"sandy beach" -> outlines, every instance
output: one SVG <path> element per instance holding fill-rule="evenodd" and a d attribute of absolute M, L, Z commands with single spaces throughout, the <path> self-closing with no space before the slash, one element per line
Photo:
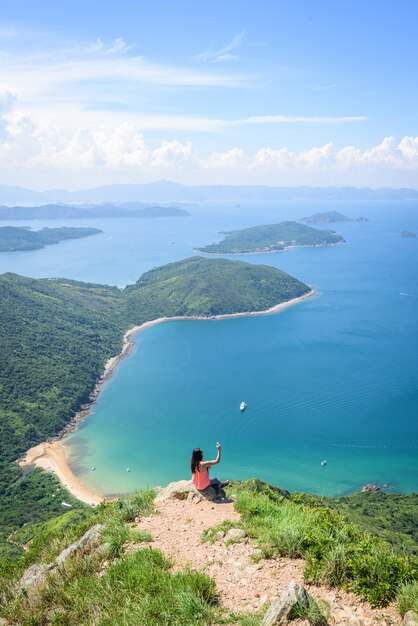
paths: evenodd
<path fill-rule="evenodd" d="M 318 293 L 314 289 L 306 294 L 275 306 L 263 311 L 246 312 L 211 316 L 186 316 L 164 317 L 149 321 L 141 325 L 133 327 L 125 333 L 122 350 L 120 354 L 108 360 L 103 374 L 96 385 L 90 397 L 90 402 L 81 409 L 61 433 L 50 441 L 42 443 L 28 450 L 18 461 L 20 467 L 24 468 L 35 465 L 55 474 L 66 488 L 78 499 L 89 504 L 95 505 L 106 499 L 92 490 L 75 475 L 70 466 L 68 457 L 69 453 L 62 440 L 63 437 L 77 429 L 79 422 L 85 419 L 88 415 L 99 394 L 102 384 L 108 380 L 119 363 L 133 352 L 135 345 L 133 339 L 134 335 L 148 328 L 165 322 L 177 320 L 218 320 L 252 316 L 269 315 L 278 313 Z"/>
<path fill-rule="evenodd" d="M 19 466 L 24 468 L 28 466 L 34 465 L 55 474 L 72 495 L 78 499 L 89 504 L 94 505 L 98 504 L 106 499 L 93 491 L 87 486 L 74 474 L 69 465 L 68 460 L 68 451 L 61 442 L 56 441 L 51 443 L 42 443 L 30 449 L 26 453 L 19 461 Z"/>

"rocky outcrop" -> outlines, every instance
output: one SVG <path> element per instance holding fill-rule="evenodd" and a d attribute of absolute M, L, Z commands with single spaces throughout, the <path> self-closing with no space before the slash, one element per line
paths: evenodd
<path fill-rule="evenodd" d="M 156 502 L 160 502 L 166 500 L 184 500 L 200 502 L 204 499 L 196 488 L 191 480 L 180 480 L 182 481 L 172 482 L 166 487 L 159 490 L 156 498 Z"/>
<path fill-rule="evenodd" d="M 292 581 L 282 595 L 272 603 L 262 622 L 263 626 L 286 625 L 291 617 L 294 606 L 297 604 L 308 607 L 309 603 L 309 596 L 305 588 L 301 586 L 296 582 Z"/>
<path fill-rule="evenodd" d="M 47 572 L 54 568 L 54 564 L 52 563 L 49 564 L 41 563 L 39 564 L 35 564 L 30 567 L 25 571 L 18 584 L 18 587 L 27 589 L 35 584 L 41 582 L 44 578 Z"/>
<path fill-rule="evenodd" d="M 62 564 L 74 553 L 83 546 L 90 542 L 98 539 L 104 527 L 102 524 L 97 524 L 89 529 L 80 539 L 73 543 L 61 552 L 54 562 L 48 564 L 42 563 L 33 565 L 26 570 L 18 583 L 18 587 L 22 589 L 27 589 L 42 582 L 48 572 L 52 571 Z"/>
<path fill-rule="evenodd" d="M 361 490 L 362 493 L 376 493 L 380 491 L 380 487 L 374 484 L 370 483 L 363 486 Z"/>

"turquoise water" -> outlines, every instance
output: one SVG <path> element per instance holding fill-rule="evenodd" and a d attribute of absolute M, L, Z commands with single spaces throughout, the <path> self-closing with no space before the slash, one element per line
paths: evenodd
<path fill-rule="evenodd" d="M 418 239 L 400 238 L 402 229 L 418 231 L 418 203 L 318 204 L 256 205 L 250 202 L 240 206 L 207 204 L 189 208 L 192 218 L 172 220 L 89 220 L 89 224 L 103 228 L 104 234 L 90 239 L 67 242 L 37 252 L 0 255 L 0 270 L 35 276 L 55 275 L 119 285 L 130 283 L 150 267 L 191 255 L 193 247 L 219 239 L 218 231 L 281 220 L 333 208 L 352 215 L 368 215 L 371 222 L 339 224 L 334 227 L 348 239 L 346 244 L 331 248 L 295 249 L 283 254 L 245 256 L 245 261 L 275 265 L 314 286 L 320 295 L 276 315 L 216 321 L 174 321 L 156 326 L 138 334 L 136 353 L 120 365 L 114 377 L 104 387 L 92 414 L 66 442 L 70 446 L 72 466 L 88 484 L 106 494 L 123 493 L 140 486 L 160 484 L 187 477 L 191 448 L 201 446 L 207 458 L 215 454 L 215 441 L 223 442 L 223 460 L 216 472 L 220 477 L 241 478 L 255 476 L 286 488 L 333 495 L 347 493 L 370 481 L 387 485 L 388 491 L 418 491 Z M 248 409 L 241 415 L 238 403 L 245 399 Z M 33 222 L 37 228 L 52 222 Z M 322 458 L 328 459 L 326 468 L 319 465 Z"/>
<path fill-rule="evenodd" d="M 406 240 L 398 236 L 406 216 L 389 216 L 382 213 L 367 224 L 338 225 L 348 244 L 332 248 L 291 250 L 287 254 L 252 256 L 247 260 L 277 265 L 318 288 L 319 296 L 273 316 L 215 321 L 174 321 L 147 330 L 138 336 L 136 354 L 122 363 L 113 379 L 104 388 L 93 414 L 68 441 L 71 447 L 73 468 L 91 485 L 106 494 L 125 492 L 146 485 L 164 484 L 173 479 L 187 478 L 190 449 L 200 445 L 208 457 L 214 455 L 216 439 L 223 443 L 224 456 L 217 472 L 222 477 L 239 478 L 255 476 L 287 488 L 325 494 L 343 494 L 357 489 L 364 483 L 375 482 L 395 491 L 413 491 L 418 489 L 418 437 L 417 416 L 418 396 L 417 315 L 418 311 L 417 240 Z M 407 221 L 411 229 L 417 229 L 417 215 L 413 210 Z M 249 405 L 243 415 L 238 410 L 242 399 Z M 325 468 L 319 465 L 324 457 L 329 462 Z"/>

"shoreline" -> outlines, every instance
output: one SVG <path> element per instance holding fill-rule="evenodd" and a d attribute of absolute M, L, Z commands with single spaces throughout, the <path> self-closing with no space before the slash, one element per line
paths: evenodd
<path fill-rule="evenodd" d="M 83 405 L 59 434 L 27 450 L 17 461 L 22 470 L 34 465 L 55 474 L 72 495 L 83 502 L 94 505 L 106 500 L 115 499 L 103 496 L 90 489 L 72 470 L 69 461 L 69 452 L 62 440 L 71 433 L 76 431 L 80 422 L 88 416 L 97 400 L 103 384 L 111 378 L 119 363 L 132 354 L 135 349 L 134 335 L 153 326 L 170 321 L 210 321 L 275 314 L 311 297 L 318 294 L 316 290 L 311 289 L 308 293 L 261 311 L 244 312 L 207 316 L 183 316 L 163 317 L 143 323 L 128 330 L 123 337 L 123 344 L 121 352 L 107 361 L 103 374 L 96 383 L 87 403 Z"/>
<path fill-rule="evenodd" d="M 296 248 L 307 248 L 330 247 L 334 247 L 347 242 L 344 239 L 338 242 L 332 243 L 297 245 L 298 244 L 284 246 L 283 248 L 275 250 L 271 250 L 257 249 L 252 251 L 230 252 L 212 252 L 206 251 L 202 249 L 196 248 L 192 251 L 200 254 L 212 256 L 237 256 L 259 254 L 268 254 L 283 253 Z"/>
<path fill-rule="evenodd" d="M 26 468 L 33 465 L 56 475 L 64 487 L 76 498 L 81 501 L 94 506 L 105 500 L 111 499 L 100 495 L 88 487 L 84 482 L 80 480 L 70 468 L 68 460 L 68 450 L 60 441 L 55 441 L 51 443 L 45 442 L 37 445 L 28 450 L 20 459 L 18 463 L 21 468 Z"/>

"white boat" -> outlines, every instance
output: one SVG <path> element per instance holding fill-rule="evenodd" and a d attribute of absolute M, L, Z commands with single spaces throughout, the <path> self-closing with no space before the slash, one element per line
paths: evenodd
<path fill-rule="evenodd" d="M 327 462 L 324 458 L 324 460 L 322 460 L 320 464 L 322 465 L 320 466 L 324 466 L 327 465 Z"/>
<path fill-rule="evenodd" d="M 241 412 L 245 410 L 247 405 L 246 404 L 244 401 L 242 402 L 241 402 L 240 406 L 240 410 Z"/>

